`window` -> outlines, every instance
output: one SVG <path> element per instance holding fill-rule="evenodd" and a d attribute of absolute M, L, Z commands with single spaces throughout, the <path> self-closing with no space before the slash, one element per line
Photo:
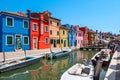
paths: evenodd
<path fill-rule="evenodd" d="M 63 43 L 63 40 L 61 40 L 61 43 Z"/>
<path fill-rule="evenodd" d="M 59 35 L 59 31 L 57 31 L 57 35 Z"/>
<path fill-rule="evenodd" d="M 13 27 L 14 25 L 13 26 L 14 22 L 14 18 L 10 17 L 6 17 L 6 26 Z"/>
<path fill-rule="evenodd" d="M 45 27 L 45 32 L 48 32 L 48 26 Z"/>
<path fill-rule="evenodd" d="M 48 38 L 45 38 L 45 43 L 48 44 Z"/>
<path fill-rule="evenodd" d="M 58 38 L 57 43 L 58 44 L 60 44 L 60 40 Z"/>
<path fill-rule="evenodd" d="M 52 35 L 52 30 L 50 30 L 50 35 Z"/>
<path fill-rule="evenodd" d="M 50 39 L 50 43 L 53 44 L 53 39 Z"/>
<path fill-rule="evenodd" d="M 63 34 L 65 34 L 65 31 L 63 29 Z"/>
<path fill-rule="evenodd" d="M 24 45 L 28 45 L 29 43 L 29 39 L 26 35 L 24 38 Z"/>
<path fill-rule="evenodd" d="M 57 26 L 59 26 L 59 22 L 57 22 Z"/>
<path fill-rule="evenodd" d="M 52 25 L 52 20 L 50 20 L 50 25 Z"/>
<path fill-rule="evenodd" d="M 41 30 L 40 28 L 41 32 L 40 30 L 41 34 L 43 34 L 43 22 L 41 22 Z"/>
<path fill-rule="evenodd" d="M 13 36 L 7 36 L 6 39 L 6 45 L 13 45 Z"/>
<path fill-rule="evenodd" d="M 25 20 L 23 22 L 23 27 L 26 29 L 28 29 L 28 22 L 29 21 Z"/>
<path fill-rule="evenodd" d="M 36 31 L 38 30 L 37 24 L 33 24 L 33 30 Z"/>

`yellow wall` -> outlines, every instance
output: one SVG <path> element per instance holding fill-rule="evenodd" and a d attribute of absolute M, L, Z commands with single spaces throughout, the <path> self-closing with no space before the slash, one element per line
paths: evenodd
<path fill-rule="evenodd" d="M 68 29 L 64 28 L 60 28 L 60 40 L 63 40 L 63 43 L 60 43 L 61 47 L 64 47 L 64 42 L 66 39 L 66 47 L 68 47 Z M 63 34 L 63 30 L 64 32 L 66 34 Z"/>

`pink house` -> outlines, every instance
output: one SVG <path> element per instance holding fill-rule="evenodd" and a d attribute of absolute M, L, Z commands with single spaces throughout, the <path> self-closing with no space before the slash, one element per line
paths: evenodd
<path fill-rule="evenodd" d="M 80 29 L 79 31 L 79 26 L 74 26 L 75 30 L 76 38 L 76 47 L 78 48 L 83 47 L 83 33 Z"/>

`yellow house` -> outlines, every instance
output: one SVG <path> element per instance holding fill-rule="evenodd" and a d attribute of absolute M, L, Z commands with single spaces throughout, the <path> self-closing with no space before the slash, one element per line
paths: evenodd
<path fill-rule="evenodd" d="M 60 29 L 60 44 L 61 48 L 69 47 L 68 46 L 68 28 L 67 28 L 63 26 L 61 26 Z"/>

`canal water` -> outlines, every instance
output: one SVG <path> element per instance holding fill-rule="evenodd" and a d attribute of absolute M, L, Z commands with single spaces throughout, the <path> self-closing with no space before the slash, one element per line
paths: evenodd
<path fill-rule="evenodd" d="M 82 63 L 82 60 L 85 59 L 86 59 L 88 64 L 91 64 L 91 61 L 90 61 L 92 57 L 97 51 L 82 51 L 76 50 L 78 51 L 73 51 L 68 55 L 70 56 L 66 56 L 58 59 L 50 60 L 42 59 L 37 63 L 30 66 L 25 67 L 20 69 L 15 70 L 3 73 L 0 73 L 0 80 L 60 80 L 61 75 L 69 68 L 75 64 L 76 63 Z M 106 73 L 107 67 L 103 67 L 100 74 L 100 80 L 104 80 L 105 75 Z"/>

